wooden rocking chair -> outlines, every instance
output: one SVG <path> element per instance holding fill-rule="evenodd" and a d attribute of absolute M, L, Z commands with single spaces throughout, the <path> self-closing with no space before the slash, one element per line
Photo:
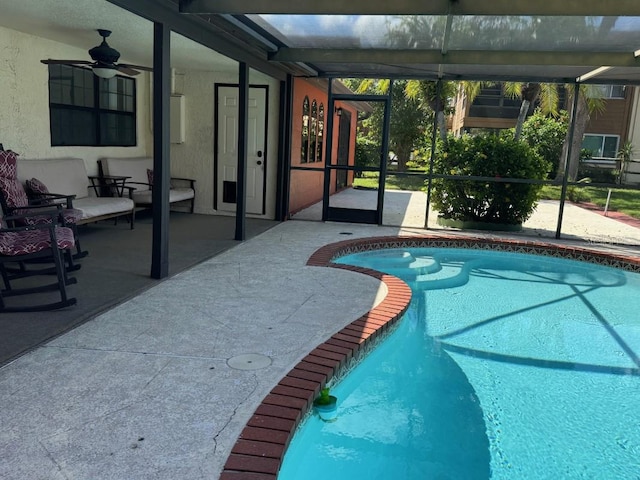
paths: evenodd
<path fill-rule="evenodd" d="M 6 221 L 20 220 L 17 216 L 0 218 L 0 274 L 4 282 L 4 289 L 0 290 L 0 312 L 30 312 L 51 310 L 70 306 L 76 304 L 76 299 L 67 297 L 66 285 L 75 283 L 75 278 L 68 278 L 63 259 L 63 254 L 69 257 L 75 244 L 73 232 L 70 228 L 56 225 L 55 218 L 59 214 L 57 210 L 47 212 L 39 212 L 38 215 L 48 215 L 52 217 L 51 223 L 8 228 Z M 8 264 L 17 263 L 21 265 L 33 259 L 44 259 L 53 261 L 57 278 L 56 283 L 20 288 L 15 288 L 11 283 L 17 279 L 36 275 L 51 274 L 50 269 L 37 269 L 21 268 L 18 273 L 12 273 L 12 268 L 8 268 Z M 60 300 L 52 303 L 34 304 L 29 304 L 21 306 L 7 306 L 4 298 L 16 295 L 33 294 L 53 290 L 59 290 Z"/>
<path fill-rule="evenodd" d="M 0 206 L 5 215 L 17 217 L 9 226 L 23 226 L 44 223 L 57 223 L 63 226 L 67 226 L 73 230 L 76 243 L 76 253 L 73 258 L 77 259 L 86 256 L 88 252 L 82 251 L 76 224 L 82 217 L 82 211 L 66 206 L 70 205 L 74 196 L 62 195 L 49 192 L 43 184 L 35 178 L 26 183 L 32 183 L 32 198 L 30 198 L 21 182 L 17 179 L 17 153 L 9 151 L 0 151 Z M 55 208 L 56 204 L 66 208 L 58 208 L 59 216 L 53 218 L 49 215 L 37 215 L 38 210 Z M 68 266 L 72 269 L 72 263 Z"/>

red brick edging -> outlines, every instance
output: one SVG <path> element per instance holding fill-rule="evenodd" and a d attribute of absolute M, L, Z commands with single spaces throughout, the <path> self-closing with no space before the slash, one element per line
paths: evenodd
<path fill-rule="evenodd" d="M 220 480 L 275 480 L 287 447 L 298 425 L 308 412 L 314 399 L 325 384 L 361 355 L 404 314 L 411 299 L 411 291 L 407 284 L 396 277 L 370 269 L 332 263 L 333 259 L 348 254 L 385 248 L 398 248 L 425 247 L 487 249 L 568 258 L 640 272 L 640 258 L 618 254 L 599 252 L 591 249 L 531 241 L 494 239 L 441 235 L 403 237 L 377 237 L 348 240 L 327 245 L 313 253 L 306 265 L 337 268 L 367 274 L 382 281 L 388 287 L 388 293 L 384 300 L 372 310 L 346 326 L 314 349 L 283 378 L 262 401 L 240 435 L 225 464 Z"/>

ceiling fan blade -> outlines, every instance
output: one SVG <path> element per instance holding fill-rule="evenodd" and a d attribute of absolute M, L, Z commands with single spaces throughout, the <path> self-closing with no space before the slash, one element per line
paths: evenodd
<path fill-rule="evenodd" d="M 116 70 L 127 75 L 132 76 L 138 75 L 140 72 L 138 71 L 123 65 L 116 65 Z"/>
<path fill-rule="evenodd" d="M 153 72 L 153 68 L 139 65 L 127 64 L 121 63 L 116 64 L 120 67 L 131 68 L 138 70 L 146 71 L 149 72 Z"/>
<path fill-rule="evenodd" d="M 82 65 L 90 65 L 94 63 L 95 62 L 90 61 L 80 60 L 61 60 L 48 59 L 44 60 L 41 60 L 41 63 L 46 64 L 60 64 L 75 65 L 73 64 Z"/>

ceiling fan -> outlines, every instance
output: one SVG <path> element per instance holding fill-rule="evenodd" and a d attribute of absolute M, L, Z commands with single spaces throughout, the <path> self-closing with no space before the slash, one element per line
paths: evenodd
<path fill-rule="evenodd" d="M 47 64 L 82 65 L 90 65 L 95 75 L 102 78 L 112 78 L 118 72 L 131 76 L 138 75 L 140 70 L 152 72 L 153 68 L 137 65 L 117 63 L 121 53 L 108 45 L 106 38 L 111 35 L 111 30 L 97 29 L 98 33 L 103 39 L 101 44 L 88 50 L 88 52 L 93 61 L 83 60 L 52 60 L 54 59 L 41 60 L 42 63 Z"/>

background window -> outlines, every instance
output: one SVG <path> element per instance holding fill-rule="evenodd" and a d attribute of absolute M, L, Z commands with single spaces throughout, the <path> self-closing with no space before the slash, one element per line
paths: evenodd
<path fill-rule="evenodd" d="M 127 77 L 117 76 L 110 79 L 105 79 L 95 76 L 91 69 L 64 65 L 49 65 L 49 86 L 51 142 L 52 146 L 136 146 L 136 103 L 135 80 Z"/>
<path fill-rule="evenodd" d="M 316 100 L 314 99 L 311 106 L 311 120 L 310 139 L 309 152 L 308 157 L 310 162 L 314 162 L 318 161 L 316 157 L 316 142 L 317 138 L 318 118 L 318 108 Z"/>
<path fill-rule="evenodd" d="M 596 88 L 600 91 L 603 98 L 625 98 L 625 85 L 598 85 Z"/>
<path fill-rule="evenodd" d="M 585 134 L 582 144 L 582 148 L 591 151 L 594 158 L 615 158 L 618 150 L 619 138 L 618 136 L 610 135 Z"/>
<path fill-rule="evenodd" d="M 324 105 L 321 103 L 318 110 L 317 136 L 317 152 L 316 161 L 321 162 L 323 161 L 322 154 L 323 156 L 323 148 L 324 126 Z"/>
<path fill-rule="evenodd" d="M 308 153 L 309 139 L 310 107 L 309 98 L 305 96 L 303 103 L 302 115 L 301 148 L 301 163 L 305 163 L 309 162 L 309 151 Z"/>

